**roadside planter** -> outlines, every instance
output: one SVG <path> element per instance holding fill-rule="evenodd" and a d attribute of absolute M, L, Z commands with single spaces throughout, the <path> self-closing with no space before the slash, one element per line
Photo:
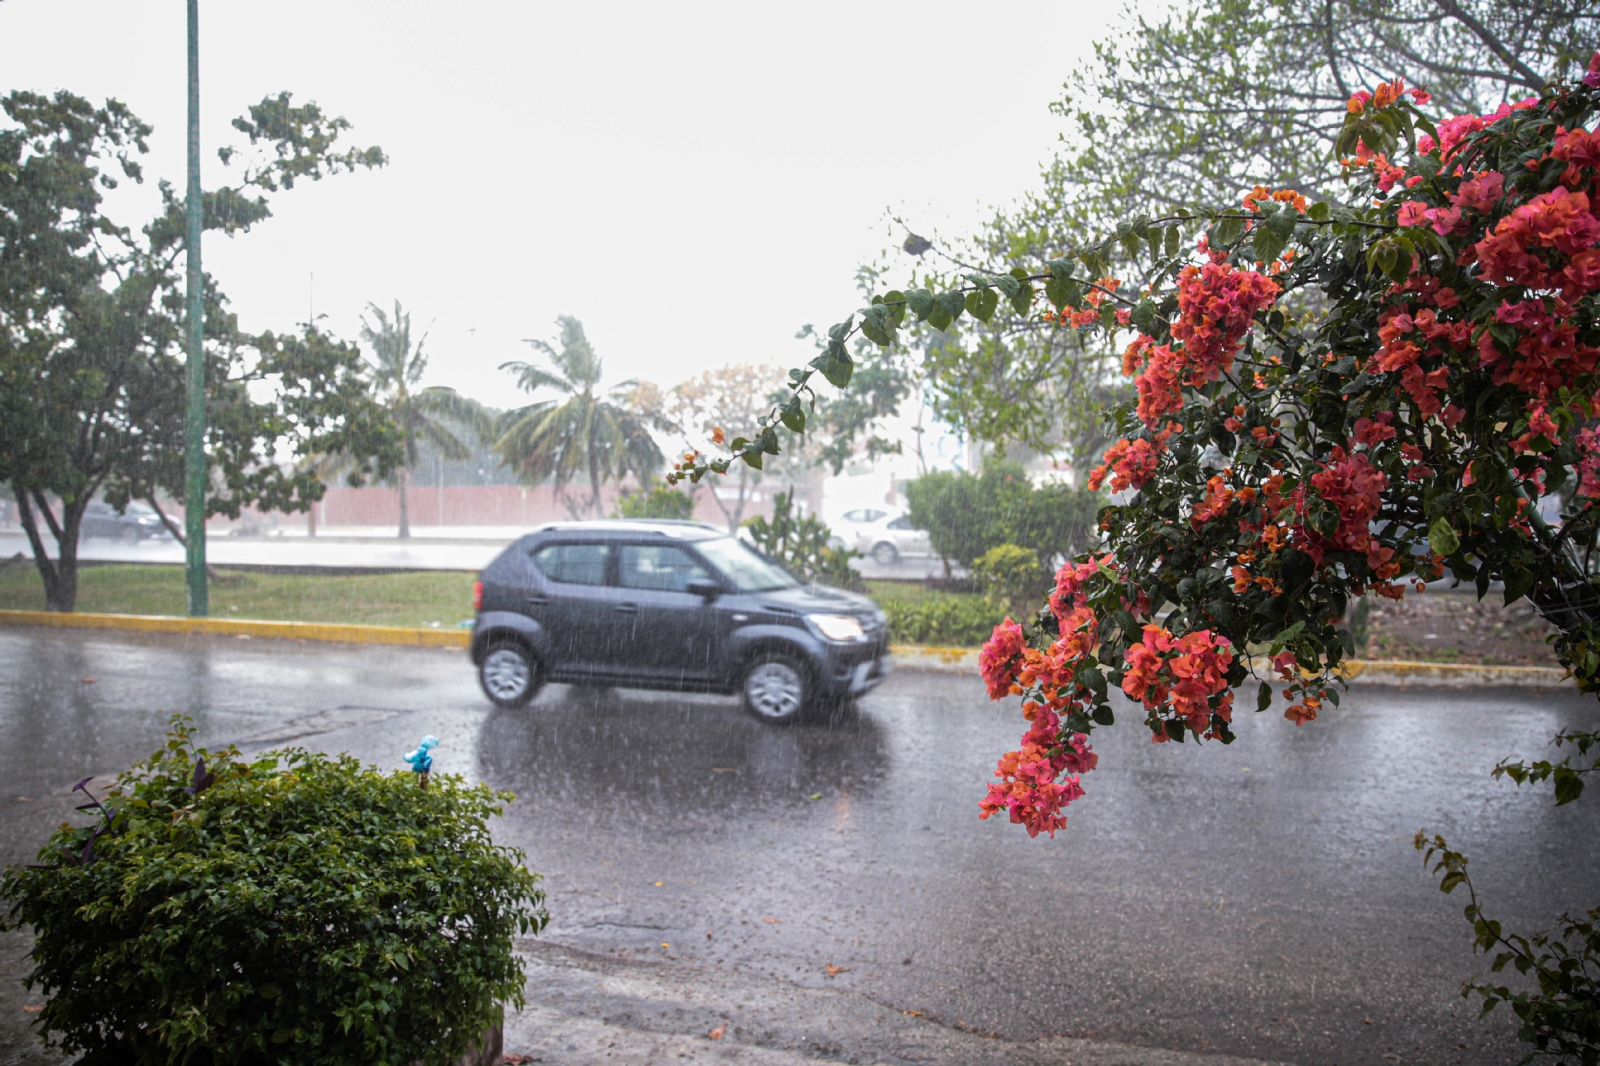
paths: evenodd
<path fill-rule="evenodd" d="M 380 772 L 347 756 L 331 757 L 291 748 L 246 760 L 234 747 L 213 753 L 195 748 L 189 723 L 176 718 L 166 747 L 123 774 L 103 802 L 84 791 L 93 825 L 57 829 L 31 866 L 8 868 L 0 892 L 11 907 L 4 928 L 32 927 L 36 937 L 26 984 L 49 997 L 37 1023 L 47 1043 L 94 1063 L 422 1064 L 438 1066 L 497 1053 L 502 1004 L 523 1006 L 523 964 L 512 954 L 512 936 L 540 931 L 547 920 L 538 876 L 525 869 L 521 852 L 493 844 L 486 823 L 512 796 L 444 774 L 423 790 L 410 772 Z"/>

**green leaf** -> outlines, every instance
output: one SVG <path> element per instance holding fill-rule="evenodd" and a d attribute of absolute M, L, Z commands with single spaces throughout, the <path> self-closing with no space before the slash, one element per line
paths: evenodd
<path fill-rule="evenodd" d="M 774 427 L 769 426 L 763 432 L 757 442 L 763 452 L 774 455 L 779 454 L 778 438 Z"/>
<path fill-rule="evenodd" d="M 1331 211 L 1329 203 L 1319 201 L 1309 206 L 1307 216 L 1314 221 L 1321 222 L 1327 221 L 1330 217 Z"/>
<path fill-rule="evenodd" d="M 1274 694 L 1270 683 L 1263 681 L 1259 685 L 1257 700 L 1257 712 L 1263 712 L 1270 709 L 1273 702 Z"/>
<path fill-rule="evenodd" d="M 964 306 L 968 313 L 972 314 L 974 318 L 986 323 L 991 320 L 998 306 L 999 296 L 993 289 L 984 288 L 977 291 L 966 294 Z"/>
<path fill-rule="evenodd" d="M 1428 535 L 1428 539 L 1430 546 L 1436 554 L 1447 557 L 1453 555 L 1459 550 L 1460 544 L 1459 537 L 1448 519 L 1441 515 L 1431 524 Z"/>
<path fill-rule="evenodd" d="M 862 317 L 861 332 L 870 340 L 882 346 L 892 345 L 896 339 L 894 317 L 888 305 L 879 303 L 861 311 Z"/>
<path fill-rule="evenodd" d="M 740 454 L 740 458 L 749 466 L 760 471 L 763 465 L 763 457 L 762 452 L 758 449 L 749 449 Z"/>
<path fill-rule="evenodd" d="M 952 317 L 940 307 L 936 305 L 925 320 L 934 328 L 943 331 L 953 322 Z"/>
<path fill-rule="evenodd" d="M 940 294 L 936 298 L 939 307 L 951 321 L 959 320 L 966 306 L 966 295 L 958 290 L 951 290 Z"/>
<path fill-rule="evenodd" d="M 1058 258 L 1046 262 L 1045 264 L 1054 279 L 1065 281 L 1072 279 L 1074 272 L 1074 261 L 1070 258 Z"/>
<path fill-rule="evenodd" d="M 1503 575 L 1504 589 L 1504 602 L 1507 606 L 1518 601 L 1532 589 L 1536 581 L 1536 574 L 1532 571 L 1525 569 L 1518 569 Z"/>
<path fill-rule="evenodd" d="M 1267 215 L 1263 221 L 1258 223 L 1254 232 L 1252 244 L 1255 257 L 1265 263 L 1271 263 L 1282 253 L 1287 244 L 1287 237 L 1280 233 L 1281 227 L 1273 225 L 1285 215 L 1285 211 Z M 1286 213 L 1291 216 L 1290 227 L 1292 233 L 1292 217 L 1294 213 L 1291 207 Z"/>
<path fill-rule="evenodd" d="M 1215 221 L 1209 229 L 1209 242 L 1211 246 L 1221 248 L 1230 246 L 1243 236 L 1245 223 L 1243 218 L 1236 215 L 1229 215 Z"/>
<path fill-rule="evenodd" d="M 1048 300 L 1058 312 L 1069 306 L 1076 307 L 1082 304 L 1082 290 L 1077 280 L 1053 277 L 1046 282 L 1045 294 Z"/>
<path fill-rule="evenodd" d="M 804 432 L 806 424 L 806 414 L 798 397 L 794 397 L 781 409 L 781 417 L 784 425 L 792 431 L 797 433 Z"/>
<path fill-rule="evenodd" d="M 1102 705 L 1094 708 L 1091 714 L 1093 721 L 1102 726 L 1112 726 L 1115 722 L 1114 714 L 1112 710 L 1109 706 Z"/>
<path fill-rule="evenodd" d="M 1164 241 L 1164 250 L 1167 257 L 1177 256 L 1181 243 L 1182 235 L 1180 226 L 1171 226 L 1166 229 Z"/>
<path fill-rule="evenodd" d="M 1156 316 L 1156 308 L 1153 302 L 1147 298 L 1141 300 L 1131 313 L 1130 321 L 1143 332 L 1147 334 L 1151 333 L 1154 327 Z"/>
<path fill-rule="evenodd" d="M 1015 278 L 1008 275 L 998 275 L 992 279 L 996 287 L 1008 298 L 1014 298 L 1021 289 L 1021 283 Z"/>
<path fill-rule="evenodd" d="M 905 293 L 893 289 L 884 296 L 884 303 L 889 307 L 893 320 L 893 325 L 897 328 L 903 324 L 907 310 L 907 303 Z"/>
<path fill-rule="evenodd" d="M 925 288 L 917 288 L 906 293 L 907 304 L 912 314 L 920 321 L 926 321 L 935 308 L 935 299 L 932 293 Z"/>
<path fill-rule="evenodd" d="M 1031 310 L 1035 293 L 1035 289 L 1031 283 L 1024 282 L 1019 284 L 1018 290 L 1008 301 L 1015 312 L 1019 315 L 1026 315 Z"/>
<path fill-rule="evenodd" d="M 1553 776 L 1556 805 L 1564 805 L 1572 802 L 1579 798 L 1585 785 L 1578 773 L 1569 767 L 1562 766 L 1556 768 Z"/>

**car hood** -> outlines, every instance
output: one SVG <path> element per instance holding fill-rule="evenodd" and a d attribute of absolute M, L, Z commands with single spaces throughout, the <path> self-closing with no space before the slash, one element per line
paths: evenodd
<path fill-rule="evenodd" d="M 839 613 L 854 616 L 875 616 L 878 608 L 868 597 L 821 585 L 809 584 L 759 594 L 763 604 L 773 607 L 780 611 L 798 613 Z"/>

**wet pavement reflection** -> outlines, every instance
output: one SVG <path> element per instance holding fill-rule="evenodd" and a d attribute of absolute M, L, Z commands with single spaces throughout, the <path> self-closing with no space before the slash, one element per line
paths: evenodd
<path fill-rule="evenodd" d="M 441 737 L 436 766 L 517 793 L 495 833 L 549 879 L 552 939 L 586 950 L 853 989 L 888 1007 L 1019 1040 L 1066 1034 L 1304 1063 L 1517 1061 L 1510 1015 L 1480 1024 L 1456 990 L 1480 969 L 1456 898 L 1440 896 L 1409 843 L 1417 828 L 1443 833 L 1471 855 L 1475 878 L 1495 916 L 1528 930 L 1600 902 L 1599 805 L 1554 808 L 1546 793 L 1490 780 L 1493 763 L 1508 755 L 1539 756 L 1557 729 L 1600 721 L 1593 699 L 1537 690 L 1435 693 L 1358 688 L 1323 721 L 1298 729 L 1274 715 L 1242 715 L 1235 746 L 1152 745 L 1132 716 L 1094 738 L 1102 759 L 1064 834 L 1031 841 L 1019 827 L 978 821 L 976 804 L 995 759 L 1023 728 L 1015 706 L 989 704 L 976 678 L 905 672 L 831 720 L 782 729 L 747 718 L 730 698 L 552 686 L 524 711 L 495 710 L 480 696 L 464 653 L 8 629 L 0 631 L 0 841 L 7 862 L 25 859 L 65 808 L 64 790 L 82 775 L 113 771 L 156 746 L 169 711 L 193 714 L 208 740 L 314 746 L 393 766 L 424 731 Z"/>

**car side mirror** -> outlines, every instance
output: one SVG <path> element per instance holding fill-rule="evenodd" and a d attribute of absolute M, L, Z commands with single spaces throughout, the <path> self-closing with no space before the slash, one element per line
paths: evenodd
<path fill-rule="evenodd" d="M 718 582 L 709 578 L 694 578 L 687 583 L 686 592 L 700 596 L 708 601 L 715 599 L 723 589 Z"/>

